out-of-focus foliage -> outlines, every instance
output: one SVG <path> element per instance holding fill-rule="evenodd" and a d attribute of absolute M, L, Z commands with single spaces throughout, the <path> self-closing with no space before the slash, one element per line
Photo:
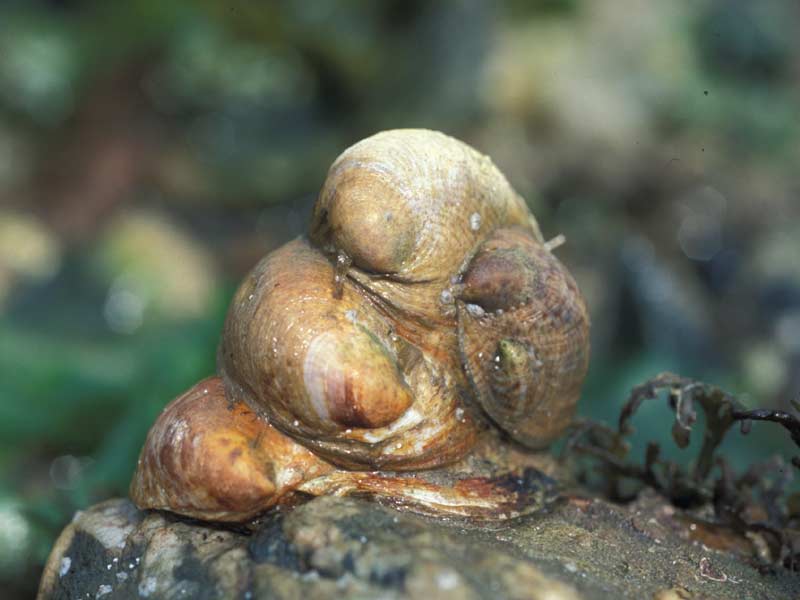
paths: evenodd
<path fill-rule="evenodd" d="M 666 369 L 722 385 L 750 404 L 786 409 L 800 386 L 800 175 L 800 8 L 796 3 L 719 0 L 684 2 L 541 0 L 534 2 L 329 2 L 12 0 L 0 4 L 0 578 L 9 594 L 29 595 L 54 536 L 76 510 L 96 500 L 124 493 L 145 431 L 166 401 L 214 369 L 215 347 L 225 308 L 237 282 L 262 254 L 302 232 L 311 203 L 334 156 L 351 143 L 380 129 L 415 126 L 444 130 L 489 153 L 534 209 L 548 236 L 565 233 L 568 243 L 558 251 L 585 291 L 593 316 L 593 360 L 581 413 L 612 420 L 631 387 Z M 750 437 L 722 445 L 731 462 L 748 462 L 788 448 L 788 439 L 756 424 Z M 667 440 L 666 409 L 655 404 L 639 411 L 637 443 Z"/>

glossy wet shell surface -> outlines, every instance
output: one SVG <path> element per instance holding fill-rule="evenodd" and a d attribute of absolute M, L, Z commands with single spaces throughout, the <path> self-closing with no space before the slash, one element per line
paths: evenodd
<path fill-rule="evenodd" d="M 298 238 L 264 257 L 243 281 L 231 302 L 218 352 L 219 377 L 203 382 L 167 407 L 149 434 L 131 491 L 139 506 L 169 509 L 195 516 L 233 520 L 245 518 L 294 494 L 368 494 L 422 511 L 467 515 L 518 514 L 528 511 L 535 487 L 517 489 L 508 482 L 527 479 L 527 467 L 511 449 L 506 434 L 532 449 L 545 446 L 568 426 L 588 367 L 589 321 L 585 304 L 572 277 L 543 241 L 538 225 L 523 201 L 489 159 L 463 143 L 442 134 L 423 130 L 397 130 L 380 133 L 349 148 L 333 163 L 315 206 L 308 238 Z"/>
<path fill-rule="evenodd" d="M 516 225 L 527 228 L 535 238 L 541 240 L 538 224 L 520 197 L 490 159 L 462 142 L 438 132 L 409 129 L 382 132 L 359 142 L 342 153 L 332 165 L 313 211 L 310 235 L 313 244 L 325 252 L 343 251 L 354 259 L 353 277 L 398 309 L 417 319 L 431 323 L 440 320 L 439 296 L 462 269 L 477 245 L 497 226 Z"/>
<path fill-rule="evenodd" d="M 524 202 L 489 158 L 459 141 L 440 133 L 423 130 L 394 130 L 377 134 L 354 145 L 339 156 L 332 166 L 313 212 L 310 238 L 320 247 L 331 245 L 352 255 L 361 269 L 376 273 L 392 274 L 405 281 L 424 281 L 449 277 L 456 272 L 476 243 L 497 226 L 515 224 L 530 227 L 538 234 L 538 227 Z"/>
<path fill-rule="evenodd" d="M 198 383 L 166 407 L 148 434 L 130 489 L 131 497 L 140 508 L 168 509 L 185 515 L 208 520 L 242 520 L 264 511 L 305 481 L 331 471 L 333 467 L 320 459 L 307 449 L 284 436 L 259 417 L 246 404 L 229 402 L 225 396 L 221 379 L 211 377 Z"/>
<path fill-rule="evenodd" d="M 543 446 L 567 425 L 579 393 L 588 358 L 588 317 L 574 280 L 543 244 L 538 225 L 523 201 L 489 159 L 463 143 L 439 133 L 421 130 L 395 130 L 374 135 L 348 149 L 333 163 L 314 209 L 309 240 L 298 239 L 266 257 L 244 281 L 230 308 L 219 353 L 220 368 L 230 396 L 245 401 L 278 428 L 336 464 L 356 469 L 415 469 L 447 464 L 468 452 L 479 430 L 487 426 L 499 426 L 530 446 Z"/>
<path fill-rule="evenodd" d="M 269 256 L 259 264 L 235 296 L 226 324 L 219 359 L 230 397 L 245 400 L 271 423 L 337 464 L 353 468 L 415 468 L 440 465 L 454 460 L 470 449 L 477 426 L 465 414 L 458 418 L 455 413 L 469 390 L 458 369 L 437 360 L 402 338 L 392 317 L 381 313 L 353 281 L 345 281 L 340 298 L 334 299 L 334 269 L 327 259 L 304 240 L 295 240 Z"/>
<path fill-rule="evenodd" d="M 522 232 L 513 230 L 500 230 L 481 247 L 464 277 L 464 298 L 470 302 L 459 307 L 459 343 L 464 363 L 480 404 L 493 421 L 518 441 L 532 447 L 543 447 L 559 435 L 571 420 L 588 367 L 589 355 L 589 319 L 586 307 L 574 281 L 565 268 L 549 251 Z M 486 270 L 502 274 L 500 278 L 488 276 Z"/>

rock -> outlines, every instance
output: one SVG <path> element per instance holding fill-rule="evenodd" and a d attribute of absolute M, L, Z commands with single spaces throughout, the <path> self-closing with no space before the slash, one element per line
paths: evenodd
<path fill-rule="evenodd" d="M 626 507 L 591 498 L 569 497 L 549 510 L 503 523 L 480 524 L 420 517 L 357 499 L 320 497 L 298 507 L 273 512 L 246 526 L 232 527 L 187 520 L 167 513 L 138 511 L 128 500 L 111 500 L 78 513 L 55 544 L 40 584 L 40 599 L 115 598 L 317 598 L 340 597 L 369 598 L 514 598 L 560 600 L 607 598 L 790 598 L 800 589 L 800 577 L 782 571 L 766 576 L 732 554 L 715 551 L 690 540 L 688 527 L 677 511 L 655 496 L 649 495 Z"/>

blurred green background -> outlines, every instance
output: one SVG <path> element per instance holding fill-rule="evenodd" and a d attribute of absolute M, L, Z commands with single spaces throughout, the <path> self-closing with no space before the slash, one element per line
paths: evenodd
<path fill-rule="evenodd" d="M 79 508 L 125 492 L 138 451 L 151 421 L 171 398 L 214 369 L 215 347 L 227 304 L 239 279 L 263 254 L 301 233 L 328 166 L 342 149 L 379 129 L 426 126 L 455 135 L 490 155 L 534 209 L 548 238 L 563 232 L 568 242 L 558 251 L 586 294 L 593 316 L 593 361 L 580 412 L 613 421 L 630 386 L 666 369 L 724 385 L 749 405 L 788 408 L 800 385 L 800 23 L 800 5 L 794 1 L 708 0 L 688 2 L 553 0 L 526 2 L 332 2 L 23 0 L 0 3 L 0 578 L 4 597 L 30 596 L 55 536 Z M 757 423 L 749 437 L 732 439 L 724 447 L 738 466 L 790 448 L 787 434 Z M 668 439 L 667 410 L 654 404 L 637 417 L 637 442 Z"/>

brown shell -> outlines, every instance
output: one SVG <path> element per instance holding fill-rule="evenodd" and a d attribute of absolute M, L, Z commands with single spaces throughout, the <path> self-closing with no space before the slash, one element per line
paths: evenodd
<path fill-rule="evenodd" d="M 538 225 L 521 198 L 489 158 L 460 141 L 438 132 L 418 129 L 383 131 L 357 143 L 341 154 L 332 165 L 313 211 L 309 237 L 316 246 L 328 252 L 341 251 L 353 258 L 356 269 L 352 276 L 396 307 L 417 317 L 435 321 L 439 319 L 439 295 L 459 272 L 477 245 L 498 226 L 517 225 L 528 228 L 537 239 L 541 239 Z"/>
<path fill-rule="evenodd" d="M 243 403 L 231 403 L 225 396 L 221 380 L 215 376 L 200 382 L 168 405 L 148 433 L 130 489 L 131 499 L 141 508 L 168 509 L 188 516 L 210 520 L 243 520 L 262 512 L 280 500 L 302 483 L 330 472 L 333 468 L 304 447 L 283 435 L 254 413 Z"/>
<path fill-rule="evenodd" d="M 307 493 L 369 493 L 412 505 L 425 503 L 460 514 L 478 514 L 492 506 L 515 506 L 527 496 L 504 491 L 506 483 L 447 488 L 446 478 L 427 477 L 425 481 L 397 472 L 437 468 L 440 474 L 464 465 L 458 481 L 471 482 L 477 443 L 499 444 L 494 425 L 531 447 L 545 445 L 568 425 L 586 372 L 589 348 L 587 310 L 574 281 L 543 242 L 536 220 L 490 159 L 451 137 L 425 130 L 396 130 L 377 134 L 349 148 L 333 163 L 314 209 L 309 239 L 300 238 L 267 255 L 244 280 L 230 305 L 218 353 L 219 378 L 204 381 L 168 407 L 151 430 L 131 489 L 139 506 L 165 508 L 204 518 L 234 519 L 264 509 L 297 489 Z M 508 453 L 483 453 L 484 459 L 506 461 Z M 508 469 L 523 468 L 508 461 Z"/>
<path fill-rule="evenodd" d="M 481 246 L 464 275 L 459 307 L 459 340 L 462 356 L 479 402 L 488 415 L 504 430 L 517 440 L 532 447 L 544 447 L 562 432 L 571 420 L 588 367 L 589 353 L 589 318 L 585 304 L 572 277 L 552 253 L 526 232 L 514 229 L 500 229 Z"/>
<path fill-rule="evenodd" d="M 351 468 L 425 468 L 452 462 L 467 453 L 479 428 L 468 409 L 471 392 L 460 362 L 454 306 L 444 301 L 478 243 L 499 225 L 518 225 L 540 240 L 539 228 L 524 203 L 489 159 L 461 142 L 439 133 L 421 130 L 399 130 L 380 133 L 349 148 L 333 164 L 314 210 L 310 241 L 297 240 L 270 255 L 257 266 L 238 291 L 227 317 L 218 363 L 231 395 L 245 400 L 281 430 L 320 452 L 327 460 Z"/>
<path fill-rule="evenodd" d="M 341 298 L 334 299 L 334 268 L 328 260 L 301 238 L 272 253 L 257 266 L 234 297 L 225 326 L 218 360 L 231 397 L 245 400 L 274 425 L 337 464 L 351 468 L 417 468 L 448 463 L 463 455 L 473 443 L 477 428 L 469 417 L 455 418 L 455 412 L 469 389 L 458 368 L 438 360 L 405 338 L 396 321 L 375 308 L 374 303 L 351 279 L 344 282 Z"/>

